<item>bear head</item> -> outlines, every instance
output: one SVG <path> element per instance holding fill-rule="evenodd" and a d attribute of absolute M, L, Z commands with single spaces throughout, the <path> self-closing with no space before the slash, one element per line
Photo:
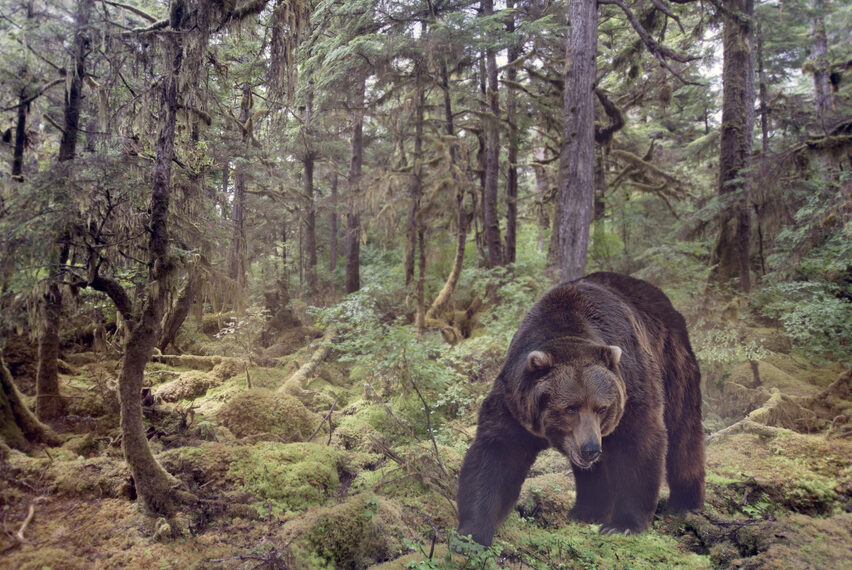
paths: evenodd
<path fill-rule="evenodd" d="M 515 368 L 515 378 L 509 407 L 516 419 L 531 433 L 546 440 L 579 468 L 589 469 L 603 452 L 602 438 L 613 432 L 621 419 L 626 403 L 626 388 L 618 367 L 622 352 L 620 347 L 597 344 L 578 338 L 569 337 L 550 341 L 539 347 L 528 351 Z"/>

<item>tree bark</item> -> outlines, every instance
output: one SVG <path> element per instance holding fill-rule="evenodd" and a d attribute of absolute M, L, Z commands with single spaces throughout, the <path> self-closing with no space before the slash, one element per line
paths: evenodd
<path fill-rule="evenodd" d="M 425 314 L 426 319 L 436 319 L 445 311 L 451 300 L 463 267 L 468 221 L 468 217 L 464 205 L 465 189 L 463 183 L 457 181 L 456 200 L 457 236 L 456 250 L 452 269 L 443 287 Z M 441 65 L 441 78 L 444 101 L 445 123 L 447 136 L 454 137 L 454 126 L 447 68 L 445 59 Z M 450 168 L 451 172 L 455 172 L 455 145 L 450 150 L 451 163 Z"/>
<path fill-rule="evenodd" d="M 245 164 L 238 164 L 234 176 L 234 198 L 232 214 L 232 241 L 229 268 L 229 277 L 244 287 L 246 284 L 246 266 L 247 248 L 244 224 L 246 192 L 245 169 Z M 239 120 L 241 127 L 242 152 L 248 151 L 250 136 L 249 130 L 250 126 L 248 121 L 253 103 L 251 88 L 249 82 L 243 82 Z"/>
<path fill-rule="evenodd" d="M 359 205 L 361 177 L 363 154 L 363 123 L 365 87 L 365 77 L 361 77 L 356 93 L 353 117 L 353 127 L 351 139 L 351 155 L 348 182 L 348 192 L 349 210 L 347 216 L 345 292 L 350 293 L 360 290 L 360 209 Z"/>
<path fill-rule="evenodd" d="M 486 68 L 487 84 L 486 97 L 488 113 L 484 117 L 483 125 L 486 137 L 484 199 L 483 207 L 485 236 L 488 252 L 488 262 L 490 269 L 504 264 L 498 215 L 499 136 L 499 108 L 498 77 L 496 61 L 496 52 L 492 47 L 486 47 Z M 493 0 L 481 0 L 482 15 L 487 17 L 493 15 Z"/>
<path fill-rule="evenodd" d="M 313 294 L 317 286 L 317 274 L 316 269 L 317 263 L 316 218 L 314 189 L 314 168 L 315 160 L 310 140 L 313 105 L 313 94 L 310 90 L 306 97 L 304 130 L 306 143 L 305 158 L 303 162 L 304 168 L 304 178 L 303 197 L 305 204 L 305 214 L 303 219 L 304 227 L 304 247 L 306 255 L 305 273 L 306 279 L 306 294 Z"/>
<path fill-rule="evenodd" d="M 0 350 L 0 441 L 13 448 L 25 451 L 29 450 L 32 443 L 43 443 L 49 445 L 58 445 L 60 441 L 56 434 L 49 427 L 42 423 L 38 419 L 26 406 L 2 357 L 2 350 Z"/>
<path fill-rule="evenodd" d="M 817 125 L 821 130 L 825 131 L 825 116 L 831 105 L 831 93 L 829 83 L 826 30 L 824 20 L 824 0 L 813 0 L 813 6 L 814 16 L 811 29 L 813 37 L 813 42 L 811 54 L 811 59 L 813 63 L 814 94 L 816 118 Z"/>
<path fill-rule="evenodd" d="M 36 383 L 36 415 L 41 421 L 48 422 L 64 417 L 66 410 L 66 400 L 60 395 L 58 376 L 58 362 L 60 350 L 60 332 L 63 295 L 58 283 L 61 278 L 63 268 L 67 262 L 69 254 L 69 239 L 66 235 L 63 243 L 59 245 L 58 258 L 54 258 L 55 264 L 51 264 L 51 278 L 47 292 L 42 298 L 42 329 L 39 341 Z"/>
<path fill-rule="evenodd" d="M 169 514 L 173 508 L 176 481 L 156 460 L 148 444 L 142 420 L 141 396 L 145 369 L 159 335 L 164 303 L 165 282 L 170 271 L 168 224 L 171 164 L 174 157 L 175 130 L 178 108 L 179 77 L 183 59 L 182 37 L 178 32 L 164 36 L 167 74 L 162 89 L 161 124 L 156 146 L 156 154 L 150 205 L 149 236 L 149 276 L 143 306 L 139 320 L 131 321 L 118 380 L 121 416 L 120 423 L 124 454 L 134 480 L 138 497 L 145 506 L 155 513 Z M 179 6 L 171 11 L 173 15 L 182 13 L 182 1 L 178 0 Z M 181 22 L 173 21 L 170 26 L 177 32 L 181 29 Z"/>
<path fill-rule="evenodd" d="M 521 56 L 521 49 L 517 42 L 513 42 L 508 49 L 508 56 L 509 64 L 505 73 L 509 84 L 506 97 L 506 116 L 508 125 L 507 168 L 506 193 L 506 207 L 505 264 L 513 264 L 516 259 L 517 208 L 518 192 L 518 172 L 517 167 L 519 144 L 519 137 L 516 119 L 516 93 L 513 86 L 517 80 L 517 69 L 511 64 Z M 515 29 L 515 16 L 512 12 L 507 19 L 507 32 L 514 33 Z M 514 6 L 514 0 L 507 0 L 507 10 L 512 11 Z"/>
<path fill-rule="evenodd" d="M 173 343 L 183 323 L 188 316 L 193 303 L 200 289 L 201 283 L 201 279 L 198 270 L 192 266 L 187 273 L 187 279 L 185 284 L 170 310 L 167 313 L 164 319 L 161 333 L 157 345 L 158 349 L 163 353 L 169 345 Z"/>
<path fill-rule="evenodd" d="M 769 113 L 767 88 L 765 71 L 763 61 L 763 39 L 761 25 L 758 20 L 756 30 L 756 59 L 759 81 L 759 105 L 761 120 L 762 155 L 766 156 L 769 150 L 768 136 L 769 128 Z"/>
<path fill-rule="evenodd" d="M 753 121 L 754 89 L 753 57 L 751 51 L 752 42 L 753 0 L 730 0 L 726 5 L 733 15 L 723 14 L 723 96 L 719 179 L 718 192 L 724 207 L 720 215 L 718 237 L 711 256 L 711 263 L 715 265 L 711 273 L 711 280 L 722 285 L 727 285 L 736 280 L 735 287 L 746 294 L 750 289 L 749 250 L 751 226 L 750 219 L 750 186 L 747 173 L 750 163 L 752 137 L 750 132 Z"/>
<path fill-rule="evenodd" d="M 422 223 L 420 212 L 422 197 L 422 145 L 424 93 L 420 81 L 421 65 L 419 61 L 415 65 L 415 131 L 411 170 L 408 181 L 408 196 L 411 201 L 407 223 L 406 242 L 406 248 L 404 258 L 404 280 L 406 287 L 410 284 L 414 276 L 415 257 L 419 234 L 422 230 Z"/>
<path fill-rule="evenodd" d="M 63 269 L 69 257 L 70 237 L 65 229 L 60 229 L 58 246 L 60 251 L 56 253 L 58 263 L 52 265 L 48 291 L 42 299 L 44 319 L 38 354 L 36 415 L 43 421 L 57 420 L 65 415 L 66 403 L 59 391 L 57 360 L 60 352 L 60 331 L 63 296 L 58 283 L 61 279 Z M 77 7 L 73 47 L 74 63 L 72 76 L 65 93 L 63 130 L 58 155 L 58 162 L 65 163 L 75 159 L 82 102 L 82 92 L 86 71 L 85 64 L 89 49 L 89 19 L 94 0 L 79 0 Z M 65 226 L 64 220 L 60 225 Z"/>
<path fill-rule="evenodd" d="M 19 94 L 19 102 L 17 110 L 17 115 L 11 172 L 11 176 L 14 180 L 23 181 L 23 169 L 24 151 L 26 140 L 26 124 L 29 106 L 27 87 L 22 87 Z"/>
<path fill-rule="evenodd" d="M 338 177 L 337 172 L 332 172 L 331 189 L 330 220 L 329 249 L 329 269 L 332 273 L 337 269 L 338 246 Z"/>
<path fill-rule="evenodd" d="M 65 93 L 64 120 L 64 128 L 60 144 L 58 160 L 63 161 L 72 160 L 76 154 L 82 99 L 82 91 L 86 73 L 85 62 L 90 46 L 89 31 L 89 17 L 93 4 L 93 0 L 79 0 L 77 8 L 73 49 L 74 63 L 72 76 Z"/>
<path fill-rule="evenodd" d="M 596 0 L 576 0 L 569 4 L 569 19 L 570 23 L 566 52 L 563 110 L 564 121 L 560 157 L 557 212 L 559 217 L 554 222 L 554 231 L 557 231 L 557 249 L 559 273 L 562 280 L 574 280 L 582 277 L 585 269 L 594 196 L 594 86 L 596 74 L 596 58 L 598 13 Z"/>

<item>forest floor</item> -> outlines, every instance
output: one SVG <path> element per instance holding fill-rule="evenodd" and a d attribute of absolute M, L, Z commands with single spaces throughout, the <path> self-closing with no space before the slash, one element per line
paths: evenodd
<path fill-rule="evenodd" d="M 63 446 L 22 453 L 13 450 L 0 457 L 0 567 L 28 569 L 125 568 L 451 568 L 455 567 L 568 568 L 730 567 L 745 568 L 848 568 L 852 555 L 852 458 L 850 378 L 841 365 L 817 365 L 782 347 L 755 365 L 745 362 L 704 368 L 705 424 L 708 429 L 706 508 L 683 517 L 664 514 L 665 494 L 649 531 L 639 536 L 599 536 L 596 526 L 569 521 L 574 485 L 566 459 L 553 451 L 542 453 L 525 483 L 517 507 L 497 533 L 496 548 L 464 558 L 447 550 L 448 532 L 456 523 L 454 495 L 458 469 L 475 432 L 477 402 L 488 390 L 493 376 L 470 382 L 474 400 L 442 424 L 439 438 L 410 422 L 424 407 L 414 393 L 390 395 L 389 387 L 376 385 L 361 365 L 337 361 L 333 351 L 297 391 L 279 389 L 318 350 L 319 329 L 302 327 L 285 332 L 252 363 L 220 356 L 161 356 L 149 365 L 146 375 L 154 393 L 145 409 L 150 444 L 162 464 L 199 498 L 199 505 L 167 519 L 150 517 L 141 511 L 119 445 L 114 388 L 119 364 L 115 358 L 89 352 L 65 354 L 62 369 L 63 392 L 71 398 Z M 21 345 L 18 356 L 6 354 L 24 391 L 31 393 L 32 351 Z M 491 351 L 483 370 L 499 370 L 500 351 Z M 246 506 L 241 517 L 222 509 L 221 503 Z M 217 339 L 206 337 L 207 354 L 213 354 Z M 755 335 L 776 333 L 754 329 Z"/>

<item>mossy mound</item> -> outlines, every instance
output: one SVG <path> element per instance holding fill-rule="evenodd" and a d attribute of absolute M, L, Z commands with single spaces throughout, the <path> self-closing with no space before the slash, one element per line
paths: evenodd
<path fill-rule="evenodd" d="M 167 402 L 176 402 L 186 399 L 194 399 L 206 393 L 208 389 L 220 383 L 223 380 L 212 374 L 194 370 L 181 373 L 178 378 L 160 385 L 154 391 L 155 396 Z"/>
<path fill-rule="evenodd" d="M 558 527 L 570 523 L 569 512 L 573 506 L 575 497 L 575 486 L 573 476 L 559 473 L 551 473 L 527 479 L 523 484 L 516 508 L 521 516 L 534 520 L 543 527 Z"/>
<path fill-rule="evenodd" d="M 367 493 L 349 498 L 345 503 L 331 507 L 313 510 L 285 525 L 281 534 L 284 541 L 290 543 L 296 567 L 315 568 L 337 568 L 360 569 L 395 558 L 407 550 L 402 539 L 414 535 L 405 520 L 402 509 L 394 502 Z"/>
<path fill-rule="evenodd" d="M 852 499 L 852 442 L 845 440 L 828 440 L 822 436 L 802 434 L 778 428 L 774 437 L 744 432 L 734 434 L 712 442 L 707 448 L 708 486 L 707 506 L 724 515 L 744 515 L 748 517 L 777 516 L 788 510 L 801 513 L 825 516 L 845 507 Z"/>
<path fill-rule="evenodd" d="M 328 446 L 310 443 L 283 444 L 271 442 L 262 442 L 235 456 L 229 466 L 228 477 L 240 481 L 245 491 L 272 502 L 269 506 L 273 512 L 298 511 L 321 505 L 338 490 L 340 483 L 339 472 L 343 470 L 343 455 Z M 266 514 L 267 503 L 261 502 L 256 505 L 261 513 Z"/>
<path fill-rule="evenodd" d="M 220 408 L 217 414 L 217 419 L 237 437 L 243 437 L 260 434 L 269 433 L 287 442 L 304 440 L 314 431 L 321 420 L 318 416 L 306 408 L 296 397 L 282 393 L 277 393 L 261 387 L 240 392 Z"/>
<path fill-rule="evenodd" d="M 387 414 L 383 407 L 379 405 L 370 405 L 363 402 L 359 402 L 343 410 L 342 415 L 337 422 L 332 437 L 332 444 L 336 447 L 343 450 L 353 450 L 371 453 L 377 453 L 381 450 L 375 441 L 383 438 L 382 434 L 387 432 L 387 425 L 388 421 Z"/>
<path fill-rule="evenodd" d="M 48 471 L 54 481 L 52 489 L 57 494 L 72 497 L 118 498 L 129 499 L 135 497 L 128 468 L 123 460 L 104 456 L 67 461 L 53 461 Z"/>

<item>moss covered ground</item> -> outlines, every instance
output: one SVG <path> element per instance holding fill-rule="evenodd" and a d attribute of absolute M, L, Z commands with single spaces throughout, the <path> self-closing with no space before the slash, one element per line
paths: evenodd
<path fill-rule="evenodd" d="M 162 519 L 141 511 L 121 451 L 115 395 L 117 361 L 97 355 L 69 354 L 62 387 L 71 404 L 61 447 L 37 449 L 28 454 L 3 449 L 0 459 L 0 567 L 25 569 L 124 568 L 721 568 L 847 568 L 852 554 L 852 440 L 839 431 L 790 429 L 795 423 L 755 429 L 752 423 L 710 439 L 707 450 L 707 503 L 702 512 L 681 516 L 665 515 L 665 492 L 651 529 L 640 536 L 600 536 L 595 525 L 575 523 L 567 516 L 574 499 L 574 483 L 565 459 L 553 451 L 542 453 L 524 484 L 516 509 L 498 532 L 493 549 L 459 554 L 448 548 L 456 521 L 454 495 L 459 466 L 475 431 L 476 410 L 492 379 L 481 371 L 499 369 L 499 342 L 477 337 L 471 350 L 455 360 L 462 383 L 428 385 L 418 373 L 434 355 L 407 355 L 424 360 L 405 366 L 348 361 L 335 351 L 296 396 L 276 391 L 309 356 L 316 329 L 301 329 L 273 343 L 261 363 L 221 357 L 162 358 L 148 366 L 147 377 L 153 396 L 144 409 L 151 446 L 162 465 L 198 498 L 198 504 Z M 842 367 L 816 365 L 799 355 L 774 351 L 758 362 L 759 384 L 749 363 L 716 364 L 705 368 L 705 412 L 708 434 L 735 424 L 767 403 L 775 389 L 805 405 L 835 380 Z M 777 340 L 778 332 L 762 328 L 757 333 Z M 830 404 L 843 411 L 843 401 Z"/>

